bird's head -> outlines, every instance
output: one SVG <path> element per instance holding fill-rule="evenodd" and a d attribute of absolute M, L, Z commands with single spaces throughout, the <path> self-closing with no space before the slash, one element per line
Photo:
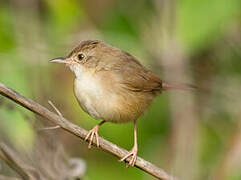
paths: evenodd
<path fill-rule="evenodd" d="M 83 71 L 87 71 L 93 69 L 97 66 L 101 56 L 100 55 L 101 51 L 104 49 L 105 45 L 103 42 L 96 40 L 86 40 L 88 41 L 83 41 L 73 50 L 65 57 L 61 57 L 50 60 L 49 62 L 54 63 L 61 63 L 65 64 L 75 73 L 76 77 L 82 73 Z"/>

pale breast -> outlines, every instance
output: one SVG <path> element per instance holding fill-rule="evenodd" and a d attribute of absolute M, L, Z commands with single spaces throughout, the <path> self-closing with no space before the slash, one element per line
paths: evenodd
<path fill-rule="evenodd" d="M 107 81 L 107 79 L 105 79 L 98 77 L 98 75 L 91 73 L 82 73 L 82 75 L 78 77 L 76 77 L 74 85 L 74 89 L 75 95 L 79 103 L 83 110 L 96 119 L 102 119 L 108 121 L 118 121 L 119 117 L 118 102 L 118 98 L 120 97 L 114 93 L 113 92 L 111 88 L 105 86 L 105 81 Z"/>
<path fill-rule="evenodd" d="M 83 110 L 89 114 L 96 119 L 101 118 L 96 108 L 96 104 L 100 102 L 103 95 L 101 85 L 97 80 L 90 75 L 86 74 L 81 74 L 83 75 L 75 79 L 74 85 L 74 89 L 75 95 L 79 103 Z"/>
<path fill-rule="evenodd" d="M 146 94 L 135 92 L 136 93 L 131 93 L 124 89 L 117 83 L 109 76 L 107 77 L 105 73 L 93 74 L 95 73 L 82 73 L 81 76 L 76 77 L 74 85 L 74 89 L 75 95 L 79 103 L 83 110 L 96 119 L 102 119 L 106 121 L 118 123 L 132 121 L 138 118 L 151 103 L 153 96 L 150 97 Z"/>

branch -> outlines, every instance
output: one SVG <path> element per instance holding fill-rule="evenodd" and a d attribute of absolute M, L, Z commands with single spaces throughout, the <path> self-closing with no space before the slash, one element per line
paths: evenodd
<path fill-rule="evenodd" d="M 84 140 L 88 132 L 88 131 L 70 122 L 63 117 L 60 116 L 50 111 L 46 108 L 30 99 L 27 98 L 21 95 L 15 91 L 5 86 L 4 84 L 0 83 L 0 94 L 14 101 L 22 106 L 39 115 L 49 120 L 59 126 L 63 129 L 80 138 Z M 178 180 L 178 179 L 162 170 L 162 169 L 139 157 L 138 156 L 135 166 L 140 169 L 159 179 L 164 180 Z M 99 140 L 100 147 L 99 148 L 119 158 L 120 158 L 127 154 L 129 152 L 128 151 L 100 137 Z M 94 143 L 95 147 L 96 145 L 96 140 Z M 128 161 L 131 159 L 129 158 L 126 160 Z"/>
<path fill-rule="evenodd" d="M 32 178 L 31 174 L 25 169 L 27 167 L 16 155 L 13 151 L 4 144 L 2 143 L 0 143 L 0 159 L 1 159 L 6 162 L 9 166 L 10 167 L 18 174 L 24 179 L 28 180 Z"/>

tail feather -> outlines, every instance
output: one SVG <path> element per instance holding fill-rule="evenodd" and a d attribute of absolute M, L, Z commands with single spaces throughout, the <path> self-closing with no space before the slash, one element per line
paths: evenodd
<path fill-rule="evenodd" d="M 197 87 L 193 85 L 189 84 L 179 83 L 174 82 L 176 83 L 172 82 L 162 82 L 162 88 L 164 91 L 169 90 L 197 90 Z"/>

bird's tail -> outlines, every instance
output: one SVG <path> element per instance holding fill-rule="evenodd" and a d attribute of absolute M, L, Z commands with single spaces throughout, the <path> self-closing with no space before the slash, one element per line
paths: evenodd
<path fill-rule="evenodd" d="M 167 90 L 196 90 L 199 89 L 195 86 L 190 84 L 179 83 L 173 82 L 162 82 L 162 90 L 166 91 Z"/>

